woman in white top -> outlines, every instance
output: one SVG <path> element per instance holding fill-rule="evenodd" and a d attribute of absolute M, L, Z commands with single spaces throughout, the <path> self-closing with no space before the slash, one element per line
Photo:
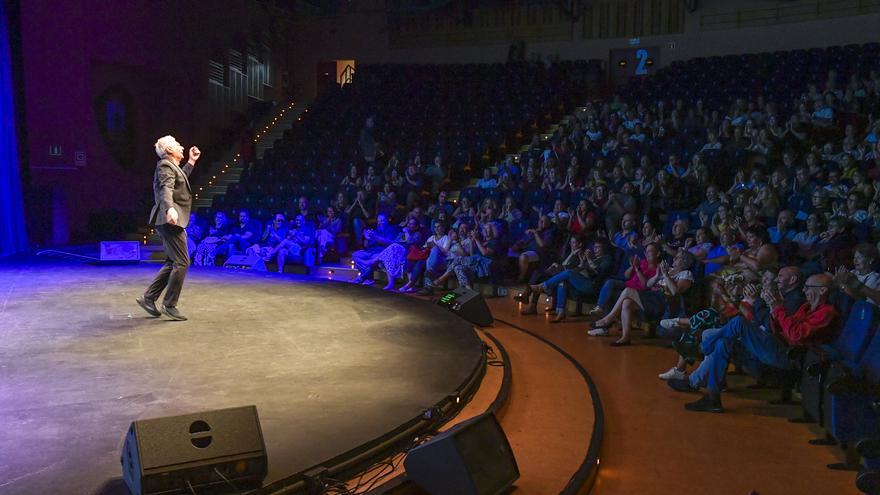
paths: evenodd
<path fill-rule="evenodd" d="M 877 248 L 869 243 L 860 243 L 855 249 L 853 257 L 853 269 L 849 270 L 845 267 L 838 267 L 834 278 L 837 285 L 846 293 L 855 299 L 865 298 L 874 305 L 880 305 L 880 274 L 873 268 L 878 256 Z"/>
<path fill-rule="evenodd" d="M 419 259 L 408 259 L 409 270 L 408 271 L 408 281 L 399 290 L 399 292 L 414 292 L 418 283 L 422 278 L 426 271 L 435 272 L 445 264 L 446 256 L 450 249 L 451 245 L 451 237 L 447 234 L 445 224 L 436 220 L 433 225 L 433 234 L 427 238 L 425 242 L 421 247 L 422 252 L 426 253 L 426 257 Z"/>

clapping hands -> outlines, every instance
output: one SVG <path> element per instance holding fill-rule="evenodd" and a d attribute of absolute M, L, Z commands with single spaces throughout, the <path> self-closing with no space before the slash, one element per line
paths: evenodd
<path fill-rule="evenodd" d="M 640 273 L 640 267 L 639 269 L 640 260 L 638 256 L 632 256 L 630 262 L 631 267 L 632 267 L 635 272 Z"/>
<path fill-rule="evenodd" d="M 667 277 L 670 269 L 668 262 L 664 260 L 660 264 L 658 268 L 659 273 L 664 277 Z"/>
<path fill-rule="evenodd" d="M 834 273 L 834 283 L 840 287 L 848 289 L 852 289 L 858 280 L 854 274 L 845 267 L 841 266 L 836 269 Z"/>
<path fill-rule="evenodd" d="M 764 288 L 761 294 L 762 298 L 769 307 L 772 308 L 780 304 L 782 299 L 781 295 L 777 286 L 776 285 L 772 285 Z"/>
<path fill-rule="evenodd" d="M 748 284 L 744 286 L 743 291 L 744 301 L 750 304 L 753 304 L 760 294 L 758 287 L 754 284 Z"/>
<path fill-rule="evenodd" d="M 628 236 L 627 241 L 628 246 L 633 249 L 634 249 L 638 248 L 635 236 L 631 235 L 632 236 Z"/>

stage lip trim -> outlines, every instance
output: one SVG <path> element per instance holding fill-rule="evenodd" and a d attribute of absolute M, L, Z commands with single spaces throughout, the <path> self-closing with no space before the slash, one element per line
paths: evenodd
<path fill-rule="evenodd" d="M 491 413 L 497 416 L 506 404 L 509 397 L 511 382 L 512 384 L 512 363 L 505 348 L 497 338 L 485 329 L 481 329 L 481 332 L 491 340 L 501 355 L 501 359 L 503 371 L 501 384 L 495 398 L 482 414 Z M 411 482 L 405 472 L 388 480 L 371 490 L 367 495 L 380 495 L 400 486 Z"/>
<path fill-rule="evenodd" d="M 419 415 L 394 429 L 376 438 L 350 450 L 285 478 L 276 481 L 257 490 L 248 493 L 248 495 L 289 495 L 307 493 L 312 489 L 312 480 L 309 474 L 319 472 L 334 479 L 346 479 L 368 467 L 377 460 L 385 458 L 411 443 L 416 437 L 435 432 L 446 420 L 426 419 L 424 415 Z M 479 388 L 487 366 L 487 348 L 484 343 L 480 358 L 469 375 L 457 388 L 431 408 L 440 412 L 440 418 L 452 418 L 463 409 Z"/>

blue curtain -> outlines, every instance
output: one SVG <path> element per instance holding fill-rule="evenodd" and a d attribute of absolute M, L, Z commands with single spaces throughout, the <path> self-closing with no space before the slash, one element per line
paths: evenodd
<path fill-rule="evenodd" d="M 28 246 L 26 230 L 16 133 L 16 122 L 13 104 L 13 88 L 10 37 L 6 8 L 6 0 L 0 0 L 0 257 L 26 250 Z"/>

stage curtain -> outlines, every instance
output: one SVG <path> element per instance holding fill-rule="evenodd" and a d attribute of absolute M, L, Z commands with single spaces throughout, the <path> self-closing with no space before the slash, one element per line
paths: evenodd
<path fill-rule="evenodd" d="M 16 132 L 14 106 L 10 36 L 10 31 L 7 16 L 7 0 L 0 0 L 0 257 L 27 250 L 28 244 L 25 223 L 24 207 Z"/>

